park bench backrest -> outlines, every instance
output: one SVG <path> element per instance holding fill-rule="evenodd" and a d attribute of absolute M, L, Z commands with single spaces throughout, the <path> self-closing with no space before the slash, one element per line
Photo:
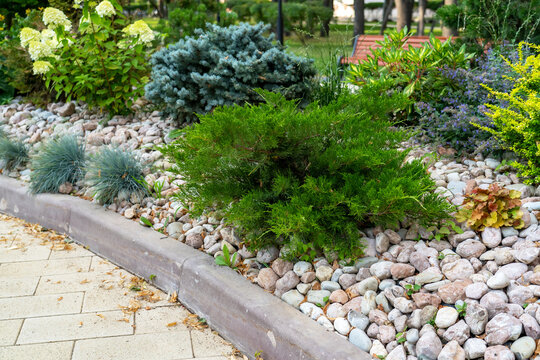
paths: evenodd
<path fill-rule="evenodd" d="M 371 53 L 371 49 L 382 47 L 376 42 L 384 40 L 384 35 L 360 35 L 355 38 L 353 49 L 351 56 L 345 57 L 341 57 L 339 60 L 340 65 L 352 64 L 356 64 L 365 60 Z M 430 37 L 428 36 L 409 36 L 404 46 L 406 49 L 410 46 L 418 48 L 422 47 L 422 44 L 429 41 Z M 435 37 L 442 41 L 446 41 L 449 37 Z"/>

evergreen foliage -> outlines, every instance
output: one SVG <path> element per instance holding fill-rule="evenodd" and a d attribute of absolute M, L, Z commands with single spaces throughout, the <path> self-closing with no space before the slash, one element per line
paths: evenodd
<path fill-rule="evenodd" d="M 95 198 L 100 202 L 104 204 L 110 204 L 117 198 L 120 200 L 129 200 L 132 194 L 140 196 L 147 194 L 146 188 L 140 180 L 144 178 L 140 162 L 131 154 L 116 148 L 104 148 L 89 161 L 86 179 L 88 184 L 95 192 Z"/>
<path fill-rule="evenodd" d="M 201 117 L 201 122 L 182 131 L 177 141 L 163 148 L 162 152 L 175 162 L 186 183 L 178 196 L 192 205 L 195 216 L 210 208 L 224 212 L 227 219 L 242 229 L 251 248 L 261 248 L 273 243 L 286 245 L 290 251 L 288 256 L 315 256 L 313 249 L 334 251 L 342 257 L 361 254 L 362 250 L 359 227 L 370 225 L 391 226 L 406 218 L 430 225 L 448 217 L 449 203 L 434 193 L 435 185 L 420 161 L 404 162 L 408 152 L 399 150 L 400 143 L 408 136 L 406 131 L 389 127 L 388 113 L 407 106 L 407 101 L 402 94 L 382 97 L 374 95 L 380 90 L 365 86 L 357 96 L 341 96 L 337 101 L 323 107 L 315 103 L 300 112 L 295 101 L 288 101 L 282 95 L 269 92 L 260 92 L 267 102 L 257 105 L 218 107 L 213 113 Z"/>
<path fill-rule="evenodd" d="M 513 84 L 512 89 L 506 92 L 502 91 L 497 91 L 491 87 L 485 86 L 493 96 L 502 102 L 507 102 L 507 107 L 499 104 L 486 104 L 487 108 L 486 114 L 493 120 L 494 128 L 484 126 L 473 121 L 473 124 L 489 132 L 496 138 L 502 142 L 504 148 L 511 150 L 526 161 L 525 163 L 517 162 L 511 164 L 519 170 L 518 176 L 527 177 L 526 183 L 540 184 L 540 146 L 538 141 L 540 134 L 540 45 L 521 43 L 518 52 L 519 56 L 516 62 L 505 59 L 517 76 L 509 79 Z M 527 45 L 534 54 L 527 57 L 524 53 Z"/>
<path fill-rule="evenodd" d="M 24 164 L 28 161 L 29 157 L 28 147 L 21 141 L 17 140 L 13 140 L 5 136 L 4 130 L 0 130 L 0 159 L 3 163 L 3 167 L 8 170 L 12 170 L 16 168 L 20 165 Z"/>
<path fill-rule="evenodd" d="M 260 23 L 254 26 L 244 23 L 226 28 L 210 24 L 207 31 L 196 30 L 196 36 L 183 39 L 177 43 L 159 51 L 152 56 L 152 80 L 146 87 L 146 97 L 164 109 L 164 113 L 176 118 L 180 123 L 196 119 L 194 113 L 208 113 L 218 106 L 260 101 L 260 97 L 253 91 L 254 87 L 282 93 L 287 98 L 303 98 L 309 95 L 312 79 L 317 74 L 312 61 L 289 54 L 280 46 L 272 43 L 273 36 L 264 36 L 269 27 Z"/>
<path fill-rule="evenodd" d="M 30 189 L 31 193 L 56 193 L 61 185 L 67 182 L 75 184 L 84 177 L 85 155 L 85 149 L 83 144 L 79 143 L 75 137 L 71 136 L 65 136 L 60 138 L 50 140 L 43 145 L 38 154 L 33 160 L 31 164 Z"/>

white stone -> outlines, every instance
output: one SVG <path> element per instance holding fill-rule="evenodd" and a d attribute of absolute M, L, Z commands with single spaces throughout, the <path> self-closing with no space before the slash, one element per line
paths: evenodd
<path fill-rule="evenodd" d="M 510 280 L 506 275 L 504 272 L 498 271 L 494 276 L 490 277 L 487 281 L 487 286 L 491 288 L 492 289 L 502 289 L 506 287 L 510 284 Z"/>
<path fill-rule="evenodd" d="M 334 319 L 334 327 L 337 332 L 343 335 L 347 335 L 349 332 L 351 328 L 349 323 L 345 318 L 341 317 Z"/>
<path fill-rule="evenodd" d="M 440 328 L 447 328 L 451 326 L 456 323 L 457 320 L 459 315 L 456 309 L 452 307 L 444 307 L 438 310 L 435 320 L 435 324 Z"/>

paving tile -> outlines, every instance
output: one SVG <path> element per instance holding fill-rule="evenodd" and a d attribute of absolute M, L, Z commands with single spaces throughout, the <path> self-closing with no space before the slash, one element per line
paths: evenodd
<path fill-rule="evenodd" d="M 220 337 L 215 333 L 208 329 L 202 331 L 191 331 L 192 343 L 193 349 L 195 357 L 202 357 L 223 356 L 231 354 L 231 345 L 226 342 Z"/>
<path fill-rule="evenodd" d="M 130 290 L 126 287 L 113 286 L 110 289 L 106 288 L 94 288 L 86 291 L 82 311 L 83 313 L 90 312 L 103 311 L 116 310 L 123 306 L 128 306 L 131 300 L 134 299 L 137 294 L 136 292 Z M 164 306 L 169 306 L 173 305 L 166 301 L 166 295 L 161 292 L 159 292 L 161 300 L 156 302 L 148 302 L 141 299 L 138 300 L 142 308 L 147 308 L 145 307 L 154 308 Z"/>
<path fill-rule="evenodd" d="M 66 259 L 44 260 L 13 263 L 6 263 L 0 264 L 0 278 L 5 277 L 21 277 L 50 275 L 65 274 L 88 271 L 91 259 L 90 257 L 80 257 L 82 258 Z"/>
<path fill-rule="evenodd" d="M 111 277 L 103 274 L 96 274 L 85 272 L 76 273 L 59 275 L 44 276 L 40 278 L 39 283 L 35 292 L 36 295 L 45 294 L 50 294 L 68 292 L 86 291 L 102 287 L 108 287 L 112 285 L 116 285 L 116 281 L 111 279 Z"/>
<path fill-rule="evenodd" d="M 14 345 L 20 330 L 23 320 L 21 319 L 15 319 L 11 320 L 6 320 L 0 321 L 0 346 Z M 0 359 L 4 359 L 1 356 Z"/>
<path fill-rule="evenodd" d="M 190 313 L 182 306 L 168 306 L 166 307 L 160 307 L 149 310 L 141 309 L 135 316 L 136 327 L 135 332 L 137 334 L 149 333 L 170 332 L 184 330 L 186 331 L 190 329 L 182 322 Z"/>
<path fill-rule="evenodd" d="M 0 347 L 0 359 L 5 360 L 70 360 L 73 346 L 73 342 L 55 342 L 57 343 L 36 344 L 16 346 Z"/>
<path fill-rule="evenodd" d="M 102 273 L 109 272 L 117 270 L 119 272 L 120 268 L 108 261 L 98 256 L 93 256 L 92 259 L 90 269 L 91 272 L 98 272 Z"/>
<path fill-rule="evenodd" d="M 141 360 L 158 360 L 189 359 L 193 356 L 191 348 L 189 331 L 174 332 L 154 334 L 145 334 L 107 338 L 80 340 L 75 343 L 72 360 L 85 360 L 89 359 L 102 360 L 130 360 L 134 359 Z"/>
<path fill-rule="evenodd" d="M 0 299 L 0 320 L 58 315 L 67 314 L 79 313 L 81 308 L 84 293 L 71 293 L 21 297 L 5 298 Z"/>
<path fill-rule="evenodd" d="M 76 244 L 72 244 L 72 249 L 70 250 L 55 250 L 53 249 L 50 255 L 49 259 L 60 259 L 80 257 L 91 257 L 96 255 L 81 246 Z"/>
<path fill-rule="evenodd" d="M 40 279 L 39 277 L 24 277 L 22 278 L 0 278 L 0 298 L 14 297 L 19 296 L 26 296 L 33 295 Z"/>
<path fill-rule="evenodd" d="M 46 260 L 48 259 L 51 252 L 49 248 L 40 245 L 36 245 L 24 246 L 27 244 L 24 242 L 20 242 L 14 241 L 10 247 L 4 247 L 0 248 L 0 263 L 19 262 L 27 261 Z"/>
<path fill-rule="evenodd" d="M 17 341 L 18 344 L 38 343 L 43 342 L 60 341 L 81 339 L 125 335 L 129 335 L 133 334 L 133 315 L 126 315 L 121 311 L 110 311 L 97 314 L 96 313 L 65 315 L 27 319 L 24 323 Z M 122 321 L 127 318 L 129 322 Z"/>
<path fill-rule="evenodd" d="M 133 297 L 128 289 L 114 287 L 108 290 L 101 288 L 90 289 L 85 293 L 85 297 L 81 313 L 117 310 L 123 306 L 128 306 Z"/>

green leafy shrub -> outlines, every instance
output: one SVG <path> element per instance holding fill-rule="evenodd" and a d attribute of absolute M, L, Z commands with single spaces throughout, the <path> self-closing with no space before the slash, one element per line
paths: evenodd
<path fill-rule="evenodd" d="M 130 25 L 122 14 L 122 9 L 115 0 L 104 0 L 92 9 L 87 1 L 82 10 L 82 18 L 76 35 L 69 32 L 72 26 L 71 21 L 60 10 L 53 8 L 46 8 L 43 13 L 43 22 L 49 27 L 39 32 L 30 28 L 23 28 L 20 34 L 21 44 L 26 48 L 33 61 L 33 70 L 35 74 L 44 74 L 47 87 L 51 86 L 59 95 L 63 94 L 68 101 L 74 99 L 87 102 L 89 106 L 108 111 L 110 115 L 127 113 L 135 100 L 143 95 L 149 69 L 146 59 L 148 51 L 146 47 L 154 38 L 154 34 L 144 21 L 140 20 Z"/>
<path fill-rule="evenodd" d="M 452 69 L 468 67 L 468 61 L 474 56 L 465 52 L 465 45 L 456 50 L 449 39 L 443 43 L 432 35 L 429 42 L 424 43 L 420 49 L 410 46 L 406 49 L 407 33 L 404 28 L 403 30 L 385 35 L 384 40 L 378 43 L 382 46 L 372 49 L 368 59 L 358 64 L 352 64 L 347 78 L 352 84 L 360 86 L 375 82 L 385 84 L 388 91 L 401 91 L 410 98 L 415 101 L 431 99 L 434 95 L 436 97 L 444 90 L 446 83 L 438 70 L 443 67 Z"/>
<path fill-rule="evenodd" d="M 509 59 L 505 59 L 517 76 L 509 79 L 513 84 L 513 88 L 508 92 L 496 91 L 489 87 L 485 86 L 495 98 L 505 102 L 505 106 L 494 104 L 486 104 L 489 110 L 485 113 L 493 120 L 495 127 L 491 128 L 475 124 L 480 128 L 489 132 L 502 142 L 504 148 L 511 150 L 524 159 L 525 163 L 515 161 L 511 165 L 518 169 L 520 176 L 526 177 L 526 183 L 540 183 L 540 146 L 538 140 L 540 136 L 540 87 L 539 83 L 540 73 L 540 45 L 521 43 L 519 47 L 519 58 L 513 64 Z M 525 58 L 523 54 L 524 49 L 527 45 L 536 53 Z"/>
<path fill-rule="evenodd" d="M 307 98 L 316 72 L 312 61 L 289 54 L 280 46 L 272 42 L 273 36 L 264 36 L 269 27 L 260 23 L 254 26 L 245 23 L 224 28 L 211 24 L 206 32 L 196 30 L 197 36 L 183 39 L 177 43 L 159 51 L 152 56 L 152 80 L 146 87 L 146 97 L 157 105 L 163 108 L 164 113 L 173 117 L 182 122 L 196 119 L 194 113 L 208 113 L 218 106 L 254 102 L 261 99 L 252 89 L 257 88 L 283 93 L 287 98 Z"/>
<path fill-rule="evenodd" d="M 56 193 L 61 185 L 67 182 L 74 184 L 83 179 L 85 162 L 85 147 L 74 136 L 65 136 L 60 138 L 50 140 L 44 143 L 37 155 L 31 162 L 30 191 L 35 194 L 40 193 Z"/>
<path fill-rule="evenodd" d="M 86 179 L 88 184 L 94 191 L 96 200 L 104 204 L 111 204 L 115 199 L 124 200 L 128 200 L 133 195 L 139 198 L 147 194 L 146 186 L 139 180 L 143 179 L 142 165 L 132 154 L 115 148 L 104 148 L 89 161 Z"/>
<path fill-rule="evenodd" d="M 14 89 L 8 82 L 8 75 L 9 69 L 5 65 L 6 58 L 2 55 L 2 51 L 1 51 L 3 44 L 6 40 L 0 40 L 0 105 L 9 102 L 12 98 L 14 94 Z M 4 25 L 5 17 L 0 13 L 0 38 L 5 29 L 5 23 Z"/>
<path fill-rule="evenodd" d="M 29 9 L 33 9 L 47 5 L 47 0 L 8 0 L 0 2 L 0 13 L 5 19 L 5 26 L 8 30 L 13 25 L 14 19 L 18 16 L 23 16 Z"/>
<path fill-rule="evenodd" d="M 323 5 L 323 0 L 295 0 L 283 2 L 283 13 L 284 29 L 289 32 L 294 32 L 302 42 L 308 37 L 314 34 L 318 27 L 323 23 L 330 21 L 333 15 L 333 9 Z M 248 22 L 252 21 L 270 24 L 276 24 L 278 12 L 277 3 L 263 0 L 228 0 L 226 6 L 238 14 L 238 18 L 242 21 Z"/>
<path fill-rule="evenodd" d="M 183 200 L 192 204 L 194 214 L 201 214 L 205 209 L 213 207 L 224 211 L 226 218 L 241 228 L 252 248 L 261 248 L 274 243 L 288 246 L 291 256 L 314 255 L 312 249 L 334 251 L 342 257 L 362 253 L 359 225 L 395 225 L 406 217 L 419 221 L 426 225 L 436 223 L 447 216 L 450 204 L 434 193 L 435 186 L 420 161 L 403 163 L 408 152 L 398 150 L 400 143 L 408 136 L 404 130 L 389 128 L 388 113 L 403 105 L 405 99 L 401 96 L 369 98 L 371 94 L 361 93 L 356 96 L 345 96 L 323 108 L 314 103 L 302 111 L 298 110 L 296 101 L 287 101 L 282 95 L 269 92 L 261 92 L 267 102 L 259 105 L 221 107 L 214 110 L 213 114 L 202 116 L 200 123 L 183 130 L 177 141 L 161 150 L 176 164 L 186 183 L 179 195 Z"/>
<path fill-rule="evenodd" d="M 2 129 L 2 133 L 0 135 L 0 159 L 3 163 L 3 167 L 8 170 L 12 170 L 17 168 L 18 166 L 23 165 L 28 161 L 29 157 L 29 153 L 28 148 L 22 141 L 9 139 L 10 138 L 6 137 Z"/>
<path fill-rule="evenodd" d="M 196 29 L 206 30 L 207 24 L 216 23 L 217 16 L 217 12 L 220 11 L 220 21 L 218 25 L 225 27 L 229 26 L 235 23 L 237 19 L 236 13 L 225 11 L 222 4 L 217 8 L 217 2 L 212 0 L 207 0 L 200 2 L 190 0 L 181 2 L 178 7 L 169 12 L 168 17 L 168 26 L 166 29 L 168 43 L 175 42 L 187 36 L 193 36 Z"/>
<path fill-rule="evenodd" d="M 453 28 L 462 29 L 460 36 L 466 42 L 474 44 L 479 41 L 483 43 L 502 43 L 506 41 L 517 43 L 521 41 L 540 42 L 540 4 L 540 0 L 461 0 L 458 5 L 444 5 L 437 12 L 443 23 Z M 478 48 L 483 51 L 483 46 Z"/>
<path fill-rule="evenodd" d="M 41 20 L 42 13 L 37 10 L 31 10 L 25 17 L 15 14 L 10 28 L 5 27 L 4 30 L 0 30 L 0 98 L 5 98 L 4 102 L 16 95 L 21 95 L 25 97 L 25 101 L 30 101 L 37 105 L 45 105 L 54 97 L 46 88 L 45 83 L 41 76 L 34 74 L 32 70 L 32 62 L 29 55 L 21 45 L 18 36 L 21 29 L 25 27 L 43 28 L 44 26 Z M 0 20 L 0 28 L 7 25 L 2 25 Z"/>
<path fill-rule="evenodd" d="M 486 227 L 493 227 L 498 228 L 504 226 L 511 226 L 517 228 L 523 227 L 522 212 L 520 209 L 521 205 L 520 195 L 522 194 L 518 191 L 500 187 L 496 184 L 491 184 L 488 189 L 475 188 L 471 194 L 465 196 L 463 207 L 457 212 L 456 219 L 460 222 L 466 222 L 469 227 L 473 229 L 482 231 Z"/>

